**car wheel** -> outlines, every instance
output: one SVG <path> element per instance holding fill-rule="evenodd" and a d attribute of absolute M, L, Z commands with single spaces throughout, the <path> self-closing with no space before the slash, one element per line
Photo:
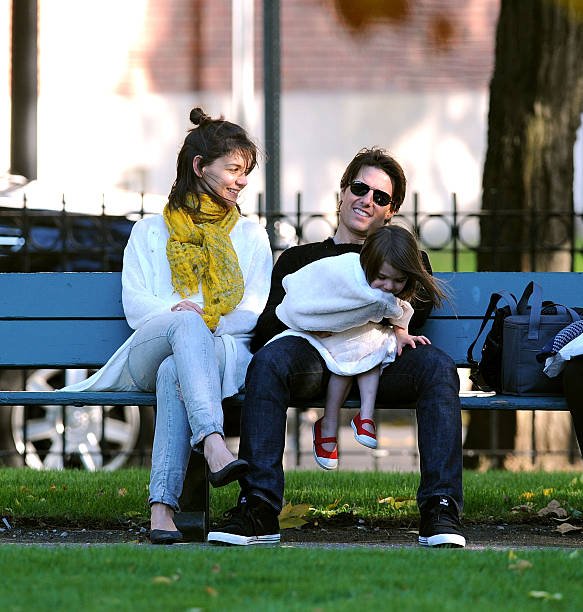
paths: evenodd
<path fill-rule="evenodd" d="M 123 466 L 146 464 L 150 456 L 153 427 L 153 411 L 152 407 L 124 406 L 70 406 L 45 405 L 41 406 L 14 406 L 11 411 L 9 423 L 5 417 L 1 429 L 6 439 L 7 424 L 11 439 L 7 444 L 17 452 L 16 465 L 24 464 L 34 469 L 62 469 L 68 467 L 75 467 L 92 471 L 99 470 L 115 470 Z M 26 390 L 49 391 L 86 377 L 88 371 L 42 369 L 33 371 L 26 379 Z"/>

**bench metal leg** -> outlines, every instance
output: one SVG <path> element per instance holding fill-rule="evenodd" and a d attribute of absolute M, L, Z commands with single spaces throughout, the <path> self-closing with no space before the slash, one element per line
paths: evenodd
<path fill-rule="evenodd" d="M 192 452 L 184 482 L 183 491 L 179 501 L 181 512 L 175 514 L 174 519 L 176 526 L 189 541 L 205 542 L 209 528 L 209 492 L 208 469 L 204 456 L 200 453 Z"/>

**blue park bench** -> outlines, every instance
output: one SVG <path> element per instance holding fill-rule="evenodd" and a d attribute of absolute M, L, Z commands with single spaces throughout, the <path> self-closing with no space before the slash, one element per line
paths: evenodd
<path fill-rule="evenodd" d="M 123 316 L 120 273 L 0 273 L 0 368 L 99 368 L 132 332 Z M 580 305 L 583 294 L 583 273 L 480 273 L 440 273 L 436 275 L 447 283 L 453 296 L 453 301 L 433 313 L 423 330 L 433 343 L 449 353 L 459 367 L 467 366 L 467 348 L 477 333 L 491 293 L 504 289 L 519 295 L 531 279 L 543 286 L 543 296 L 568 305 Z M 31 406 L 48 405 L 71 406 L 155 406 L 155 396 L 148 393 L 114 392 L 5 391 L 0 390 L 0 406 Z M 209 489 L 207 467 L 201 455 L 192 453 L 181 502 L 182 512 L 177 515 L 177 525 L 195 539 L 204 541 L 209 525 Z M 461 397 L 462 409 L 515 410 L 567 410 L 564 398 L 551 396 L 521 397 L 498 395 Z M 293 404 L 295 408 L 321 407 L 323 402 L 313 401 Z M 240 403 L 244 396 L 240 395 L 225 401 L 225 408 Z M 346 408 L 358 408 L 358 400 L 347 400 Z M 379 405 L 378 408 L 403 408 L 395 405 Z M 475 354 L 479 354 L 481 346 L 477 344 Z"/>

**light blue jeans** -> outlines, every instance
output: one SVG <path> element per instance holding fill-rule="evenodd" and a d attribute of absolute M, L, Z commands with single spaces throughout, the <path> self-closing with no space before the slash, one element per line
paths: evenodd
<path fill-rule="evenodd" d="M 205 437 L 213 433 L 223 434 L 223 416 L 221 400 L 221 381 L 224 368 L 224 346 L 221 338 L 215 338 L 198 313 L 187 311 L 165 313 L 154 318 L 137 331 L 131 345 L 127 364 L 128 372 L 139 389 L 148 392 L 156 391 L 157 402 L 156 421 L 152 454 L 149 503 L 163 503 L 177 510 L 191 450 L 200 446 Z"/>

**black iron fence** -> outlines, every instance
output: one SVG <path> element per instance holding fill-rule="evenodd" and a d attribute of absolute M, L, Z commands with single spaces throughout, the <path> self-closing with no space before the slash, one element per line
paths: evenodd
<path fill-rule="evenodd" d="M 583 213 L 571 212 L 534 213 L 529 211 L 469 211 L 459 206 L 454 193 L 451 198 L 449 210 L 435 212 L 422 209 L 418 195 L 414 193 L 411 204 L 407 203 L 395 218 L 415 232 L 423 249 L 429 252 L 435 269 L 441 271 L 470 271 L 478 268 L 478 258 L 486 253 L 492 265 L 489 269 L 499 269 L 496 263 L 504 258 L 520 262 L 524 269 L 540 270 L 547 258 L 561 256 L 561 269 L 572 271 L 583 270 Z M 139 218 L 158 211 L 148 210 L 144 203 L 144 195 L 135 194 L 135 208 L 124 214 L 109 214 L 106 199 L 102 201 L 101 214 L 93 215 L 69 211 L 64 197 L 59 210 L 29 209 L 25 198 L 19 207 L 0 207 L 0 271 L 116 271 L 121 269 L 123 251 L 133 224 Z M 333 234 L 338 218 L 334 211 L 327 213 L 304 210 L 302 194 L 297 194 L 294 209 L 274 214 L 266 212 L 262 196 L 258 197 L 256 212 L 245 214 L 257 218 L 267 227 L 273 249 L 276 254 L 291 246 L 323 239 Z"/>

